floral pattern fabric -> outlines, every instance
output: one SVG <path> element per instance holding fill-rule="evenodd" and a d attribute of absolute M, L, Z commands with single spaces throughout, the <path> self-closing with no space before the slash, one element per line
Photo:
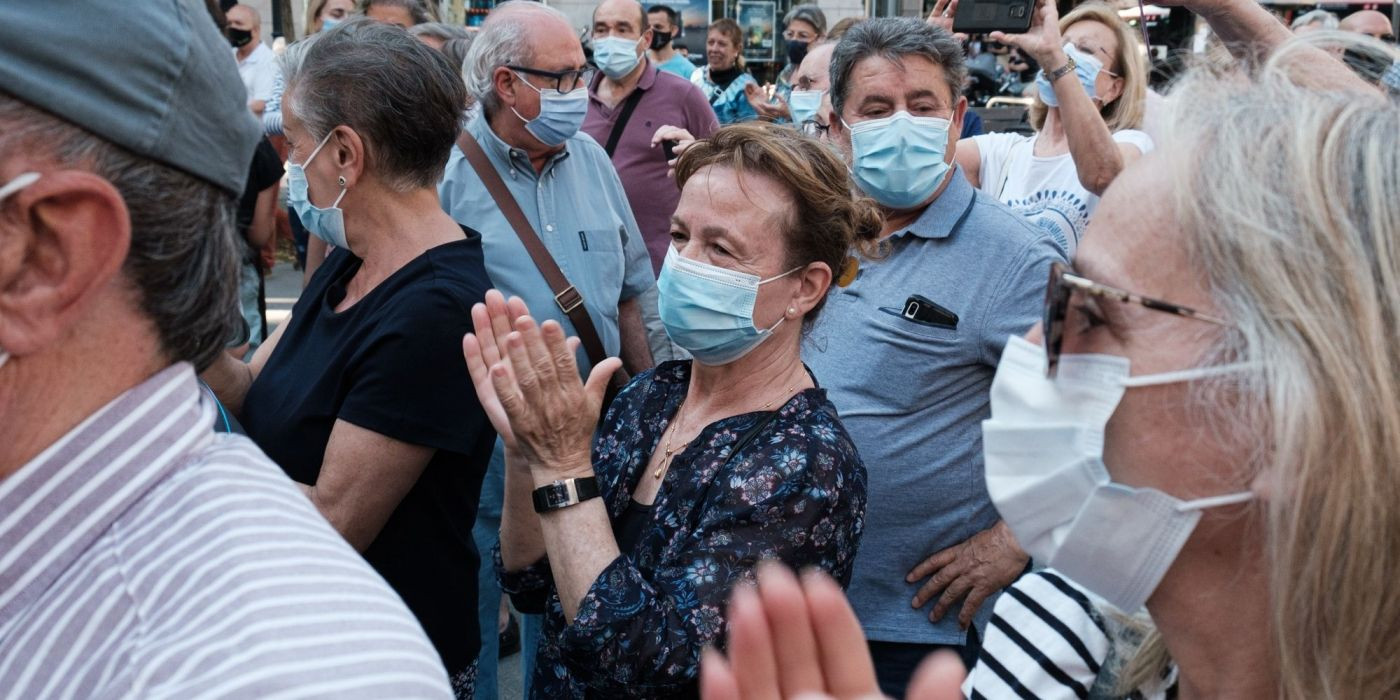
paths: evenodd
<path fill-rule="evenodd" d="M 846 585 L 862 530 L 867 477 L 854 445 L 820 387 L 796 394 L 773 415 L 759 411 L 723 419 L 706 426 L 697 438 L 676 455 L 634 550 L 621 553 L 595 580 L 572 623 L 565 620 L 546 559 L 517 572 L 504 572 L 497 547 L 496 564 L 503 588 L 521 610 L 545 613 L 531 698 L 638 697 L 696 697 L 700 652 L 704 646 L 725 642 L 724 608 L 734 584 L 752 579 L 756 563 L 773 558 L 795 568 L 819 567 Z M 616 398 L 594 442 L 592 459 L 602 495 L 614 522 L 623 514 L 657 444 L 689 388 L 690 362 L 668 362 L 636 378 Z M 734 455 L 736 443 L 762 424 Z"/>

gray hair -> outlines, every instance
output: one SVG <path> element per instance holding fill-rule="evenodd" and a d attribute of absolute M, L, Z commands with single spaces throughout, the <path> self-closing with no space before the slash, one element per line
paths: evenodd
<path fill-rule="evenodd" d="M 425 22 L 408 28 L 409 35 L 416 37 L 426 36 L 445 42 L 455 39 L 466 38 L 470 36 L 465 27 L 439 22 Z"/>
<path fill-rule="evenodd" d="M 914 18 L 871 18 L 852 27 L 843 36 L 834 50 L 829 71 L 831 90 L 830 94 L 833 110 L 840 116 L 851 87 L 849 83 L 852 69 L 864 59 L 875 56 L 899 63 L 907 56 L 921 56 L 940 66 L 954 103 L 960 95 L 967 75 L 962 44 L 947 31 Z"/>
<path fill-rule="evenodd" d="M 568 17 L 558 10 L 530 0 L 511 0 L 496 6 L 471 45 L 463 69 L 463 78 L 470 98 L 477 103 L 488 117 L 500 109 L 500 102 L 495 93 L 493 76 L 497 68 L 508 65 L 523 65 L 533 60 L 534 54 L 527 37 L 532 21 L 541 14 L 555 17 L 568 24 Z"/>
<path fill-rule="evenodd" d="M 131 225 L 130 247 L 123 265 L 123 274 L 137 294 L 139 306 L 155 327 L 162 351 L 170 361 L 187 361 L 200 370 L 210 365 L 243 322 L 237 297 L 243 246 L 235 227 L 236 197 L 220 187 L 182 171 L 136 155 L 66 121 L 0 92 L 0 159 L 22 154 L 36 160 L 50 159 L 63 168 L 87 170 L 107 180 L 119 192 L 127 208 Z"/>
<path fill-rule="evenodd" d="M 409 12 L 414 25 L 441 21 L 435 3 L 425 0 L 358 0 L 356 8 L 357 14 L 366 15 L 371 7 L 377 5 L 384 6 L 401 7 Z"/>
<path fill-rule="evenodd" d="M 466 105 L 466 91 L 447 58 L 407 34 L 403 29 L 356 17 L 322 33 L 302 51 L 301 64 L 289 72 L 286 102 L 317 141 L 339 125 L 350 126 L 365 142 L 369 172 L 388 186 L 401 191 L 434 186 L 441 178 Z"/>
<path fill-rule="evenodd" d="M 827 31 L 827 21 L 824 13 L 816 3 L 795 5 L 784 17 L 783 22 L 784 26 L 789 26 L 794 21 L 804 21 L 812 25 L 820 35 L 825 35 Z"/>
<path fill-rule="evenodd" d="M 1295 18 L 1289 28 L 1295 31 L 1303 27 L 1315 24 L 1320 24 L 1322 29 L 1332 30 L 1338 28 L 1339 24 L 1339 20 L 1335 14 L 1329 11 L 1321 9 L 1314 9 Z"/>

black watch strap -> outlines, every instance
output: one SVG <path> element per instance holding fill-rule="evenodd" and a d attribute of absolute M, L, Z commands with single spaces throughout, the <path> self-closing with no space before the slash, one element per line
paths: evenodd
<path fill-rule="evenodd" d="M 560 480 L 535 489 L 532 493 L 534 510 L 538 513 L 545 513 L 569 507 L 590 499 L 597 498 L 600 494 L 596 477 L 583 477 Z"/>

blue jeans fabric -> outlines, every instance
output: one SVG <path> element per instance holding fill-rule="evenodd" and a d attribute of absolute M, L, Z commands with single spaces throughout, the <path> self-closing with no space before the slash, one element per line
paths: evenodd
<path fill-rule="evenodd" d="M 966 645 L 947 645 L 870 641 L 869 648 L 874 664 L 878 684 L 882 693 L 890 698 L 904 698 L 909 684 L 918 667 L 929 654 L 945 649 L 957 653 L 961 658 L 966 669 L 971 669 L 975 663 L 981 646 L 976 627 L 972 626 L 968 631 Z"/>
<path fill-rule="evenodd" d="M 501 443 L 498 439 L 482 484 L 481 497 L 473 530 L 473 538 L 481 558 L 478 586 L 478 618 L 481 640 L 475 689 L 475 700 L 498 700 L 498 664 L 499 644 L 498 621 L 502 592 L 495 574 L 492 551 L 498 541 L 504 494 L 504 457 Z"/>

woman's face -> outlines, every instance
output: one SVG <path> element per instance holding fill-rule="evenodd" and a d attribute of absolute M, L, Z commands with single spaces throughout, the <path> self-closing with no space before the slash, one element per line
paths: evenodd
<path fill-rule="evenodd" d="M 402 28 L 412 27 L 415 23 L 409 10 L 403 6 L 383 4 L 372 4 L 366 11 L 366 16 L 379 22 L 398 26 Z"/>
<path fill-rule="evenodd" d="M 706 54 L 709 67 L 713 70 L 728 70 L 734 66 L 738 56 L 738 48 L 735 44 L 726 34 L 712 30 L 707 36 L 706 49 Z"/>
<path fill-rule="evenodd" d="M 1103 105 L 1111 104 L 1123 93 L 1123 68 L 1118 60 L 1119 44 L 1116 32 L 1096 20 L 1085 20 L 1073 24 L 1062 33 L 1064 39 L 1086 53 L 1094 56 L 1102 62 L 1104 70 L 1100 71 L 1095 81 L 1095 93 Z"/>
<path fill-rule="evenodd" d="M 679 256 L 719 267 L 753 275 L 765 280 L 788 272 L 787 247 L 783 233 L 794 215 L 795 202 L 785 187 L 767 176 L 752 174 L 741 175 L 729 167 L 707 166 L 688 178 L 672 221 L 671 234 L 673 247 Z M 754 310 L 755 325 L 760 328 L 770 327 L 782 316 L 801 285 L 801 276 L 795 274 L 761 286 Z"/>
<path fill-rule="evenodd" d="M 332 19 L 338 21 L 342 21 L 348 17 L 354 10 L 354 4 L 353 0 L 327 0 L 323 6 L 317 18 L 319 23 L 323 23 L 327 19 Z M 318 24 L 318 32 L 320 27 Z"/>
<path fill-rule="evenodd" d="M 1104 463 L 1113 481 L 1129 486 L 1153 488 L 1184 500 L 1250 491 L 1252 476 L 1245 471 L 1250 451 L 1225 436 L 1229 396 L 1215 397 L 1209 405 L 1193 404 L 1193 386 L 1187 383 L 1127 388 L 1105 428 Z M 1156 154 L 1125 170 L 1106 193 L 1084 235 L 1073 266 L 1078 274 L 1095 282 L 1182 305 L 1221 318 L 1208 292 L 1205 280 L 1188 259 L 1166 194 L 1172 187 Z M 1103 354 L 1129 358 L 1131 376 L 1186 370 L 1213 363 L 1208 354 L 1224 329 L 1215 324 L 1077 292 L 1072 296 L 1064 326 L 1063 354 Z M 1237 507 L 1205 511 L 1202 522 L 1174 566 L 1183 565 L 1227 535 L 1237 545 L 1242 540 Z M 1041 333 L 1038 325 L 1027 338 L 1039 344 Z"/>

